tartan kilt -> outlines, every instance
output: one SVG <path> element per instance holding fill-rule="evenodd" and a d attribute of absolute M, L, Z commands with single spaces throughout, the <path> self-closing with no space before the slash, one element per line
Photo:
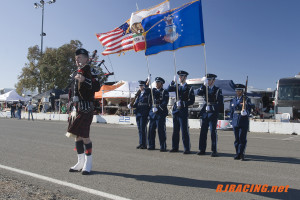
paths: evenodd
<path fill-rule="evenodd" d="M 77 114 L 75 120 L 74 118 L 70 116 L 68 121 L 69 123 L 67 132 L 71 133 L 79 137 L 87 138 L 91 137 L 89 136 L 90 130 L 90 126 L 92 122 L 93 118 L 93 109 L 91 109 L 87 112 L 88 111 L 79 111 Z"/>

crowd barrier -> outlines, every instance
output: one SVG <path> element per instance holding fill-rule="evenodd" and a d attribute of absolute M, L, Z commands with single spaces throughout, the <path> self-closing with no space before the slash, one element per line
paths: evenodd
<path fill-rule="evenodd" d="M 252 132 L 273 133 L 276 134 L 300 134 L 300 123 L 275 122 L 262 122 L 258 121 L 250 120 L 250 124 L 249 131 Z M 127 125 L 136 125 L 136 120 L 135 116 L 128 116 L 106 115 L 94 115 L 93 122 L 94 123 L 120 124 Z M 33 113 L 33 118 L 36 120 L 44 120 L 63 121 L 67 121 L 68 117 L 68 114 L 44 113 Z M 230 121 L 226 120 L 219 120 L 217 124 L 217 129 L 231 130 Z M 189 119 L 189 127 L 192 129 L 200 129 L 200 119 Z M 166 121 L 166 127 L 173 127 L 173 119 L 168 117 Z M 5 112 L 0 112 L 0 117 L 5 118 L 10 118 L 10 112 L 9 111 Z M 22 112 L 21 117 L 23 119 L 28 119 L 28 112 Z"/>

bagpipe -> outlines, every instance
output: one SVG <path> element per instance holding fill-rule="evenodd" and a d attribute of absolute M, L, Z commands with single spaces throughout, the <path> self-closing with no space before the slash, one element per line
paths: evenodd
<path fill-rule="evenodd" d="M 65 89 L 65 91 L 68 90 L 68 106 L 69 114 L 73 109 L 73 102 L 74 102 L 72 98 L 73 91 L 72 84 L 74 84 L 76 75 L 79 73 L 81 73 L 82 69 L 87 65 L 90 65 L 94 63 L 99 62 L 99 64 L 98 64 L 90 67 L 92 78 L 92 88 L 93 92 L 97 92 L 99 91 L 101 87 L 101 83 L 103 83 L 105 79 L 106 77 L 107 79 L 110 75 L 114 75 L 114 72 L 110 72 L 107 68 L 104 63 L 105 62 L 104 58 L 102 61 L 95 61 L 97 50 L 94 50 L 92 55 L 86 65 L 82 66 L 71 73 L 70 76 L 72 79 L 68 85 Z M 104 73 L 103 76 L 100 76 L 102 69 L 101 70 L 101 65 L 103 65 L 107 71 L 109 73 Z"/>

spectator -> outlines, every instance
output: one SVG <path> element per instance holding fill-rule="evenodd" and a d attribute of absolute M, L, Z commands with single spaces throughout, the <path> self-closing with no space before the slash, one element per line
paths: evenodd
<path fill-rule="evenodd" d="M 15 114 L 16 108 L 16 104 L 14 103 L 12 103 L 11 108 L 11 118 L 15 118 L 16 117 Z"/>
<path fill-rule="evenodd" d="M 64 103 L 61 107 L 61 113 L 64 114 L 66 113 L 66 107 Z"/>
<path fill-rule="evenodd" d="M 21 113 L 23 105 L 20 99 L 19 102 L 18 102 L 16 107 L 17 107 L 18 118 L 20 121 L 21 117 Z"/>
<path fill-rule="evenodd" d="M 30 100 L 29 102 L 26 107 L 26 108 L 28 112 L 28 120 L 30 120 L 30 115 L 31 113 L 32 121 L 34 121 L 33 117 L 33 113 L 32 109 L 33 111 L 33 106 Z"/>
<path fill-rule="evenodd" d="M 54 97 L 53 93 L 50 93 L 49 101 L 51 105 L 51 111 L 55 112 L 55 95 Z"/>

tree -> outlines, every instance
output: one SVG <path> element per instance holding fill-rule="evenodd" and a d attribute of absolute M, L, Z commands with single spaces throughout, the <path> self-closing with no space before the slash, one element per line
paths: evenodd
<path fill-rule="evenodd" d="M 64 89 L 72 79 L 70 76 L 77 68 L 75 64 L 75 59 L 74 57 L 76 49 L 82 48 L 82 43 L 77 40 L 71 40 L 69 44 L 65 44 L 58 48 L 47 48 L 42 56 L 40 54 L 40 50 L 37 45 L 29 48 L 27 58 L 29 62 L 25 64 L 20 75 L 18 77 L 18 82 L 15 86 L 17 91 L 19 95 L 24 88 L 28 89 L 32 91 L 37 88 L 39 93 L 47 91 L 51 89 Z M 99 76 L 102 76 L 104 74 L 102 70 L 103 69 L 99 69 L 101 73 Z M 97 60 L 97 57 L 94 59 Z"/>

